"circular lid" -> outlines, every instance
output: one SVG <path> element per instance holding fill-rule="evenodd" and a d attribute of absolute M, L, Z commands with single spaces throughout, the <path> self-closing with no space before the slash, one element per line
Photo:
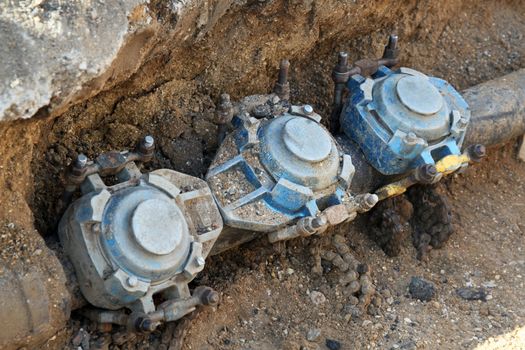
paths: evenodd
<path fill-rule="evenodd" d="M 158 198 L 154 198 L 141 202 L 134 211 L 132 216 L 131 223 L 133 236 L 139 245 L 148 252 L 158 255 L 166 255 L 173 251 L 181 242 L 182 223 L 185 219 L 180 217 L 180 213 L 172 202 Z"/>
<path fill-rule="evenodd" d="M 432 85 L 426 78 L 417 76 L 406 76 L 399 80 L 396 86 L 397 93 L 400 100 L 407 108 L 419 114 L 426 115 L 432 115 L 438 112 L 443 107 L 443 98 L 437 88 Z"/>
<path fill-rule="evenodd" d="M 277 182 L 282 178 L 302 186 L 308 187 L 314 191 L 323 189 L 337 182 L 337 178 L 340 165 L 339 153 L 335 141 L 326 129 L 315 121 L 305 117 L 285 114 L 270 121 L 262 127 L 258 133 L 260 140 L 260 146 L 259 159 L 264 166 Z"/>
<path fill-rule="evenodd" d="M 286 147 L 291 153 L 300 159 L 310 162 L 319 162 L 327 158 L 331 151 L 332 145 L 332 141 L 327 131 L 320 126 L 315 122 L 306 118 L 293 118 L 286 123 L 283 129 L 283 140 Z"/>

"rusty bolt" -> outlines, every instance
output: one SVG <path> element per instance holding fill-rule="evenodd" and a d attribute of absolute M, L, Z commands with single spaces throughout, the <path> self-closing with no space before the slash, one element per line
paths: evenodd
<path fill-rule="evenodd" d="M 486 149 L 484 145 L 481 144 L 477 144 L 470 147 L 469 148 L 470 157 L 475 161 L 479 161 L 480 160 L 486 156 Z"/>
<path fill-rule="evenodd" d="M 289 68 L 290 64 L 288 60 L 285 59 L 280 62 L 280 66 L 278 79 L 278 83 L 282 85 L 286 84 L 288 80 L 288 78 Z"/>
<path fill-rule="evenodd" d="M 76 159 L 74 163 L 74 167 L 78 169 L 83 169 L 87 164 L 88 158 L 83 154 L 79 154 Z"/>
<path fill-rule="evenodd" d="M 220 297 L 218 293 L 210 288 L 203 293 L 201 300 L 204 305 L 209 305 L 213 306 L 218 304 L 220 300 Z"/>
<path fill-rule="evenodd" d="M 290 96 L 290 89 L 288 81 L 288 76 L 290 64 L 288 60 L 285 59 L 280 62 L 280 67 L 279 71 L 278 80 L 275 85 L 273 91 L 281 100 L 288 100 Z"/>
<path fill-rule="evenodd" d="M 343 84 L 347 82 L 350 74 L 349 75 L 348 58 L 348 54 L 345 52 L 339 52 L 338 57 L 338 62 L 336 66 L 334 68 L 332 72 L 332 78 L 335 84 Z"/>
<path fill-rule="evenodd" d="M 326 218 L 322 217 L 324 216 L 320 216 L 314 218 L 311 223 L 312 228 L 317 229 L 324 226 L 327 223 Z"/>
<path fill-rule="evenodd" d="M 384 49 L 383 58 L 386 59 L 395 59 L 399 56 L 398 41 L 398 36 L 394 34 L 393 34 L 389 36 L 388 42 Z"/>
<path fill-rule="evenodd" d="M 395 34 L 391 34 L 389 37 L 388 43 L 386 47 L 389 49 L 393 50 L 397 49 L 398 40 L 398 36 Z"/>
<path fill-rule="evenodd" d="M 422 183 L 426 183 L 428 184 L 433 182 L 438 174 L 438 172 L 436 168 L 433 164 L 423 164 L 418 168 L 417 173 L 417 179 Z"/>

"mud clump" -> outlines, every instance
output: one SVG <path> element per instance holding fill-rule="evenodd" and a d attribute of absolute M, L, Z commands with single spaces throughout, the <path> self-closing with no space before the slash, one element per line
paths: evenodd
<path fill-rule="evenodd" d="M 369 235 L 383 250 L 389 256 L 398 256 L 407 238 L 412 235 L 412 242 L 417 251 L 417 258 L 421 260 L 426 259 L 428 252 L 432 249 L 442 248 L 453 232 L 451 209 L 447 199 L 442 193 L 442 188 L 435 186 L 415 186 L 408 189 L 407 194 L 387 199 L 379 203 L 371 212 L 369 219 L 371 227 Z"/>
<path fill-rule="evenodd" d="M 413 244 L 418 251 L 417 256 L 420 260 L 424 258 L 427 252 L 431 249 L 435 249 L 442 248 L 453 233 L 451 207 L 446 197 L 440 193 L 440 188 L 435 186 L 417 186 L 408 190 L 408 196 L 414 207 L 414 214 L 412 218 L 412 225 L 414 229 L 413 236 Z"/>
<path fill-rule="evenodd" d="M 357 260 L 348 245 L 344 236 L 340 235 L 334 235 L 331 242 L 336 251 L 321 249 L 314 255 L 316 261 L 312 270 L 313 273 L 320 274 L 333 268 L 337 269 L 339 273 L 338 283 L 342 288 L 343 295 L 346 300 L 345 312 L 349 317 L 356 318 L 367 312 L 376 293 L 376 288 L 371 279 L 368 265 L 364 264 Z M 325 264 L 323 267 L 323 260 Z"/>
<path fill-rule="evenodd" d="M 408 201 L 405 196 L 396 196 L 398 197 L 389 198 L 378 203 L 369 216 L 369 220 L 371 228 L 369 233 L 371 238 L 380 246 L 387 255 L 392 257 L 400 254 L 404 242 L 410 237 L 412 230 L 410 223 L 414 210 L 411 202 Z"/>

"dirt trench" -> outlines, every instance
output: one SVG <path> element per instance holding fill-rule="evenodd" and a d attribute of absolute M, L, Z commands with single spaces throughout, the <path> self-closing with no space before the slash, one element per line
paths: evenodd
<path fill-rule="evenodd" d="M 338 51 L 347 50 L 351 60 L 380 55 L 388 33 L 397 32 L 400 38 L 402 65 L 444 78 L 460 89 L 504 74 L 525 66 L 525 4 L 521 1 L 400 1 L 322 1 L 284 1 L 196 2 L 193 8 L 194 16 L 187 16 L 194 22 L 182 23 L 168 11 L 164 1 L 151 1 L 150 8 L 158 23 L 157 31 L 142 42 L 145 51 L 140 66 L 127 80 L 111 82 L 110 88 L 72 107 L 60 116 L 0 124 L 0 212 L 1 232 L 12 222 L 25 230 L 37 230 L 48 241 L 54 240 L 54 225 L 57 219 L 56 205 L 62 189 L 60 177 L 65 167 L 78 152 L 92 157 L 108 149 L 129 149 L 143 135 L 152 134 L 160 145 L 151 168 L 165 167 L 202 177 L 217 148 L 216 138 L 217 128 L 213 122 L 213 110 L 220 94 L 227 91 L 235 99 L 254 93 L 264 93 L 271 89 L 276 78 L 278 62 L 287 57 L 292 63 L 291 75 L 292 99 L 293 103 L 308 102 L 325 117 L 329 114 L 332 89 L 330 73 Z M 190 39 L 180 46 L 181 28 L 190 28 Z"/>

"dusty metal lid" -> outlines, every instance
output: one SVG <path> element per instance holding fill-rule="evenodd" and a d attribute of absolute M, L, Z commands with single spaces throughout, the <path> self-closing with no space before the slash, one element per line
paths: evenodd
<path fill-rule="evenodd" d="M 431 84 L 428 79 L 418 76 L 404 76 L 397 82 L 396 89 L 397 95 L 404 106 L 417 113 L 423 115 L 432 115 L 438 112 L 443 107 L 443 98 L 436 87 Z"/>
<path fill-rule="evenodd" d="M 307 187 L 315 191 L 323 189 L 337 182 L 340 165 L 339 152 L 333 138 L 323 126 L 309 118 L 289 114 L 285 114 L 272 120 L 262 128 L 259 133 L 261 149 L 259 156 L 262 163 L 277 181 L 283 178 L 299 185 Z"/>
<path fill-rule="evenodd" d="M 141 247 L 152 254 L 161 255 L 165 255 L 171 252 L 181 243 L 184 218 L 180 216 L 180 212 L 171 201 L 154 198 L 145 201 L 139 204 L 134 211 L 131 219 L 132 233 L 134 238 Z"/>
<path fill-rule="evenodd" d="M 284 125 L 282 138 L 288 150 L 294 155 L 300 159 L 310 162 L 318 162 L 327 158 L 331 152 L 332 146 L 332 140 L 328 132 L 317 123 L 307 118 L 295 118 L 290 120 Z"/>

